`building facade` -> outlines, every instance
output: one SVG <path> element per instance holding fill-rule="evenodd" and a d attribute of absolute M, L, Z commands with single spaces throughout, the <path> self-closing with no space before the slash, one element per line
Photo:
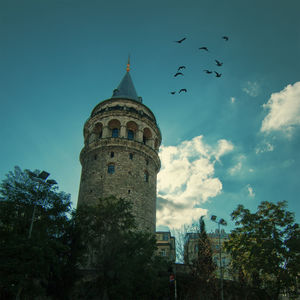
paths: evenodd
<path fill-rule="evenodd" d="M 161 133 L 154 115 L 150 109 L 142 103 L 142 98 L 138 97 L 130 75 L 128 63 L 126 72 L 118 87 L 113 92 L 112 97 L 97 104 L 92 111 L 90 116 L 84 125 L 84 146 L 80 155 L 80 160 L 82 168 L 79 192 L 78 205 L 85 204 L 94 204 L 99 199 L 113 196 L 129 200 L 133 206 L 133 211 L 139 229 L 155 233 L 156 217 L 156 196 L 157 174 L 160 169 L 160 161 L 158 153 L 161 142 Z"/>
<path fill-rule="evenodd" d="M 156 234 L 156 241 L 157 249 L 156 254 L 167 259 L 167 260 L 171 261 L 175 263 L 176 259 L 176 254 L 175 237 L 171 236 L 171 233 L 168 231 L 157 231 Z"/>
<path fill-rule="evenodd" d="M 222 268 L 223 278 L 226 279 L 233 279 L 228 269 L 231 259 L 230 255 L 224 251 L 223 246 L 224 242 L 228 239 L 228 234 L 222 228 L 220 231 L 216 228 L 215 232 L 207 233 L 207 235 L 210 241 L 212 253 L 212 259 L 216 266 L 216 277 L 220 277 L 220 268 Z M 198 247 L 199 233 L 187 233 L 186 238 L 186 242 L 184 250 L 185 252 L 185 263 L 190 264 L 197 258 L 198 254 Z M 218 242 L 220 237 L 220 243 Z M 220 262 L 220 257 L 222 258 Z M 221 244 L 221 249 L 220 247 Z M 220 255 L 221 252 L 221 256 Z"/>

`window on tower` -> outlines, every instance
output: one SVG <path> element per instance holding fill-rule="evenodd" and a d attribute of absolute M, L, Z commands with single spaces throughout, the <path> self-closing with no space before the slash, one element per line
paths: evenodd
<path fill-rule="evenodd" d="M 113 128 L 112 131 L 112 136 L 113 138 L 117 138 L 119 135 L 119 129 L 117 128 Z"/>
<path fill-rule="evenodd" d="M 136 134 L 138 129 L 138 126 L 134 121 L 130 121 L 126 123 L 127 134 L 127 138 L 130 140 L 134 140 Z"/>
<path fill-rule="evenodd" d="M 134 131 L 132 130 L 128 130 L 127 136 L 129 140 L 133 140 L 134 138 Z"/>
<path fill-rule="evenodd" d="M 129 159 L 132 160 L 133 158 L 133 153 L 129 153 Z"/>
<path fill-rule="evenodd" d="M 149 181 L 149 174 L 146 170 L 144 173 L 144 181 L 147 182 Z"/>
<path fill-rule="evenodd" d="M 152 138 L 152 134 L 149 128 L 145 128 L 143 131 L 143 143 L 146 145 L 150 145 L 147 143 L 149 143 L 148 141 Z"/>
<path fill-rule="evenodd" d="M 108 167 L 108 173 L 110 174 L 114 174 L 115 172 L 115 168 L 114 164 L 109 164 Z"/>

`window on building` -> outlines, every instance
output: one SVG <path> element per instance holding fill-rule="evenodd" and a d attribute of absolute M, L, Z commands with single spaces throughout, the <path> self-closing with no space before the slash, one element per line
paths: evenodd
<path fill-rule="evenodd" d="M 128 194 L 132 193 L 131 192 L 131 190 L 128 190 Z"/>
<path fill-rule="evenodd" d="M 94 160 L 97 160 L 97 154 L 94 155 Z"/>
<path fill-rule="evenodd" d="M 149 165 L 149 161 L 150 160 L 146 159 L 146 165 Z"/>
<path fill-rule="evenodd" d="M 115 172 L 115 168 L 114 164 L 109 164 L 108 167 L 108 173 L 110 174 L 114 174 Z"/>
<path fill-rule="evenodd" d="M 166 249 L 161 249 L 160 253 L 160 257 L 161 256 L 165 257 L 166 255 Z"/>
<path fill-rule="evenodd" d="M 144 173 L 144 181 L 147 182 L 149 181 L 149 174 L 146 170 Z"/>
<path fill-rule="evenodd" d="M 102 129 L 99 134 L 99 138 L 102 138 Z"/>
<path fill-rule="evenodd" d="M 113 128 L 112 131 L 112 137 L 117 138 L 119 135 L 119 129 L 117 128 Z"/>
<path fill-rule="evenodd" d="M 169 239 L 169 234 L 167 233 L 163 233 L 163 241 L 168 241 Z"/>
<path fill-rule="evenodd" d="M 110 155 L 111 158 L 115 157 L 114 156 L 114 152 L 111 152 Z"/>
<path fill-rule="evenodd" d="M 132 160 L 133 158 L 133 153 L 129 153 L 129 159 Z"/>
<path fill-rule="evenodd" d="M 143 137 L 143 144 L 146 144 L 147 140 L 147 139 L 144 135 Z"/>
<path fill-rule="evenodd" d="M 127 135 L 127 136 L 129 140 L 133 140 L 134 138 L 134 131 L 132 130 L 128 130 Z"/>

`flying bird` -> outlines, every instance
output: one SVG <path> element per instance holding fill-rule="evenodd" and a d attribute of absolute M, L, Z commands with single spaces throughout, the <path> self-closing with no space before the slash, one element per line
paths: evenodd
<path fill-rule="evenodd" d="M 200 47 L 199 50 L 203 50 L 208 51 L 208 48 L 204 46 L 205 47 Z"/>
<path fill-rule="evenodd" d="M 177 93 L 186 92 L 187 92 L 187 89 L 183 88 L 184 89 L 179 89 L 181 90 Z"/>
<path fill-rule="evenodd" d="M 187 39 L 185 37 L 180 40 L 174 42 L 181 43 L 185 40 Z"/>
<path fill-rule="evenodd" d="M 229 37 L 227 36 L 223 36 L 222 39 L 225 39 L 223 40 L 228 41 L 229 39 Z"/>
<path fill-rule="evenodd" d="M 187 67 L 183 66 L 178 67 L 178 70 L 176 71 L 180 71 L 181 69 L 185 69 Z"/>
<path fill-rule="evenodd" d="M 211 74 L 213 72 L 209 70 L 202 70 L 208 74 Z"/>
<path fill-rule="evenodd" d="M 222 66 L 223 64 L 224 63 L 217 60 L 215 60 L 215 61 L 217 65 L 218 66 Z"/>
<path fill-rule="evenodd" d="M 221 77 L 222 74 L 215 71 L 214 72 L 216 75 L 216 77 Z"/>
<path fill-rule="evenodd" d="M 177 92 L 173 91 L 169 93 L 173 94 L 171 95 L 173 95 Z"/>
<path fill-rule="evenodd" d="M 185 75 L 183 73 L 179 72 L 178 72 L 173 76 L 176 77 L 179 75 Z"/>

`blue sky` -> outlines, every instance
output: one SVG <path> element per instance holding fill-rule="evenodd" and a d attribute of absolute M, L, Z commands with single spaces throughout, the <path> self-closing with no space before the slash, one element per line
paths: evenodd
<path fill-rule="evenodd" d="M 139 95 L 156 116 L 163 136 L 161 151 L 162 168 L 158 178 L 158 224 L 178 227 L 203 214 L 215 214 L 230 222 L 230 213 L 240 204 L 254 210 L 262 200 L 273 201 L 288 200 L 288 210 L 295 212 L 297 221 L 300 222 L 298 192 L 300 169 L 300 58 L 300 2 L 296 0 L 279 0 L 177 1 L 140 1 L 53 0 L 37 1 L 1 0 L 0 5 L 0 90 L 1 108 L 0 113 L 1 155 L 0 174 L 1 180 L 16 164 L 23 168 L 47 170 L 64 191 L 71 193 L 74 206 L 76 205 L 81 170 L 79 155 L 83 145 L 83 125 L 95 105 L 101 101 L 110 98 L 125 73 L 127 55 L 131 54 L 131 75 Z M 184 76 L 173 77 L 180 65 L 185 65 Z M 222 73 L 220 78 L 204 73 L 204 68 Z M 171 95 L 171 91 L 177 91 L 186 87 L 187 93 Z M 222 67 L 216 66 L 215 59 L 224 62 Z M 180 44 L 173 42 L 184 37 L 185 41 Z M 198 50 L 207 45 L 209 52 Z M 210 229 L 216 225 L 206 221 Z M 221 38 L 225 35 L 230 38 L 227 42 Z"/>

